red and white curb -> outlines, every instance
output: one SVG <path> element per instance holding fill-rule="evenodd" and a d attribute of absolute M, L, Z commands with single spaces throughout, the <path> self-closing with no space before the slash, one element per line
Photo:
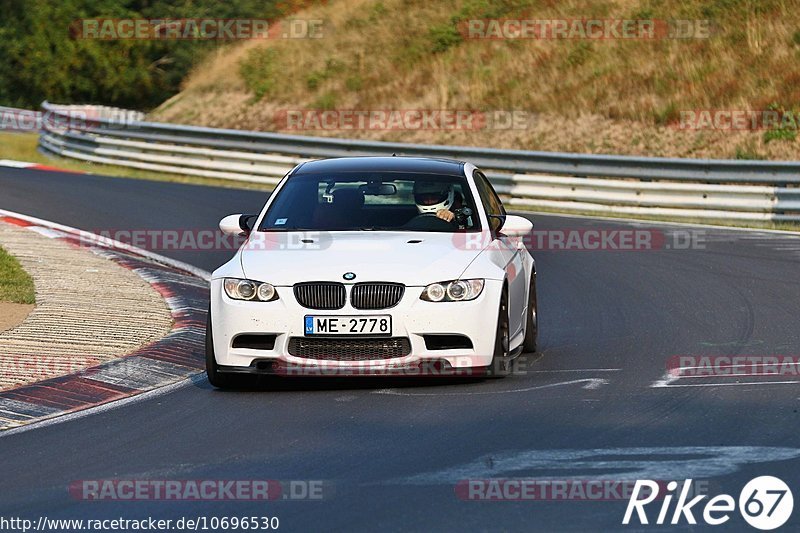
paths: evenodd
<path fill-rule="evenodd" d="M 209 273 L 186 264 L 81 230 L 13 212 L 0 209 L 0 220 L 31 230 L 43 235 L 85 248 L 135 272 L 152 286 L 166 301 L 174 322 L 171 331 L 164 337 L 127 355 L 75 373 L 44 380 L 0 392 L 0 430 L 5 430 L 61 416 L 134 396 L 178 382 L 204 370 L 204 346 L 205 324 L 208 302 L 208 285 Z"/>
<path fill-rule="evenodd" d="M 0 167 L 5 167 L 21 169 L 25 169 L 40 170 L 73 173 L 82 173 L 82 172 L 64 169 L 47 165 L 36 163 L 4 159 L 0 159 Z"/>

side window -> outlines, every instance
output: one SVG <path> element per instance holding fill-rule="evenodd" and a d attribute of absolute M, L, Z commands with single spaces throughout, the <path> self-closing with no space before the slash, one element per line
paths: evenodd
<path fill-rule="evenodd" d="M 506 212 L 499 198 L 487 178 L 481 172 L 476 170 L 473 176 L 480 196 L 481 201 L 486 211 L 487 215 L 500 216 L 505 216 Z M 501 221 L 495 218 L 490 218 L 490 225 L 493 231 L 497 231 L 501 224 Z"/>

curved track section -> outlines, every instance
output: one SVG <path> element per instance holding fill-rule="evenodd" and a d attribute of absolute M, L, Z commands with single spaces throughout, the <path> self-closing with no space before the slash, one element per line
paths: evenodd
<path fill-rule="evenodd" d="M 166 334 L 126 354 L 66 375 L 52 376 L 0 391 L 0 431 L 23 426 L 127 398 L 177 382 L 204 369 L 204 339 L 206 310 L 208 306 L 208 274 L 188 265 L 82 232 L 72 228 L 0 209 L 0 220 L 42 235 L 43 240 L 53 239 L 79 249 L 79 253 L 99 256 L 133 272 L 151 286 L 167 304 L 172 325 Z M 105 320 L 92 319 L 100 326 L 94 333 L 107 335 L 107 341 L 97 341 L 96 345 L 117 340 L 133 324 L 149 325 L 152 315 L 136 315 L 142 309 L 131 309 L 140 303 L 128 294 L 108 288 L 105 284 L 106 298 L 117 298 L 120 311 L 128 309 L 135 319 L 129 320 L 127 326 L 115 324 L 122 334 L 115 334 L 107 327 L 117 321 L 116 314 L 103 307 Z M 68 291 L 58 298 L 69 310 L 77 305 Z M 64 341 L 60 338 L 54 341 L 52 327 L 47 333 L 50 347 Z M 87 333 L 71 324 L 80 334 L 75 337 L 82 341 L 91 340 L 79 336 Z"/>
<path fill-rule="evenodd" d="M 674 376 L 675 357 L 797 355 L 800 308 L 800 239 L 790 235 L 534 215 L 537 230 L 544 235 L 543 250 L 536 252 L 539 282 L 541 354 L 528 356 L 516 374 L 504 380 L 457 383 L 377 381 L 298 381 L 250 391 L 220 392 L 199 377 L 166 395 L 37 430 L 2 437 L 2 516 L 79 518 L 277 515 L 286 530 L 427 530 L 501 529 L 514 530 L 619 530 L 626 503 L 613 497 L 600 501 L 529 501 L 512 503 L 464 501 L 462 487 L 470 479 L 535 477 L 565 479 L 703 479 L 711 492 L 736 494 L 755 475 L 778 475 L 792 487 L 800 487 L 800 438 L 797 434 L 799 377 Z M 210 228 L 225 214 L 258 210 L 265 193 L 26 170 L 4 170 L 0 172 L 0 206 L 88 230 Z M 82 501 L 67 490 L 75 481 L 113 479 L 165 480 L 321 480 L 324 498 L 310 501 Z M 623 230 L 645 232 L 655 245 L 639 250 L 566 246 L 571 238 Z M 225 261 L 231 251 L 175 251 L 161 252 L 209 271 Z M 748 527 L 736 515 L 729 526 Z"/>

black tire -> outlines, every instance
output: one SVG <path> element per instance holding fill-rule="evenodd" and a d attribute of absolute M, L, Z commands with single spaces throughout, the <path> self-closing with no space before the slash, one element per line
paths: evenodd
<path fill-rule="evenodd" d="M 526 314 L 526 320 L 525 335 L 523 343 L 523 353 L 535 353 L 538 348 L 538 308 L 536 288 L 536 278 L 535 273 L 531 276 L 528 300 L 528 311 Z"/>
<path fill-rule="evenodd" d="M 211 385 L 218 388 L 230 388 L 236 385 L 236 376 L 225 374 L 219 372 L 214 352 L 212 328 L 211 323 L 211 313 L 209 308 L 207 319 L 205 342 L 206 368 L 207 377 Z"/>
<path fill-rule="evenodd" d="M 510 363 L 508 358 L 509 354 L 509 323 L 508 300 L 507 292 L 504 288 L 499 306 L 492 364 L 486 370 L 487 376 L 493 378 L 501 378 L 509 375 Z"/>

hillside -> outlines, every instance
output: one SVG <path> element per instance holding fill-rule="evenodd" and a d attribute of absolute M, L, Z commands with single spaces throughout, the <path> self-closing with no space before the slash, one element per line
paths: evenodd
<path fill-rule="evenodd" d="M 223 47 L 213 53 L 184 80 L 182 91 L 155 110 L 153 119 L 212 126 L 320 135 L 562 151 L 696 157 L 800 159 L 800 147 L 794 123 L 759 129 L 681 129 L 681 112 L 701 110 L 748 111 L 776 110 L 784 120 L 800 110 L 800 2 L 796 0 L 607 0 L 533 0 L 512 2 L 392 0 L 333 0 L 298 13 L 294 18 L 322 20 L 322 38 L 251 41 Z M 474 39 L 465 30 L 470 20 L 517 18 L 545 20 L 581 19 L 666 20 L 709 21 L 710 36 L 702 38 L 604 39 Z M 527 120 L 521 127 L 502 129 L 489 127 L 459 130 L 406 128 L 314 129 L 307 119 L 300 128 L 285 128 L 285 112 L 300 111 L 313 118 L 322 110 L 349 111 L 421 110 L 523 111 Z"/>

